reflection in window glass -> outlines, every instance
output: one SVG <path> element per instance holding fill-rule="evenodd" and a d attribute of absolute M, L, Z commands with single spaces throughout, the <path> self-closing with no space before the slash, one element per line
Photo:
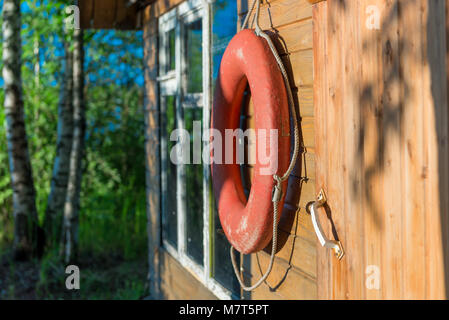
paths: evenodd
<path fill-rule="evenodd" d="M 175 46 L 176 40 L 176 33 L 175 29 L 172 29 L 167 32 L 164 32 L 159 35 L 159 41 L 161 48 L 161 52 L 162 56 L 160 56 L 159 74 L 162 75 L 167 74 L 167 73 L 176 69 L 176 50 Z"/>
<path fill-rule="evenodd" d="M 186 64 L 186 68 L 185 73 L 186 79 L 187 93 L 197 93 L 202 92 L 202 24 L 202 20 L 200 19 L 192 23 L 185 25 L 185 38 L 184 45 L 185 43 Z"/>
<path fill-rule="evenodd" d="M 170 141 L 170 135 L 172 131 L 176 129 L 176 100 L 174 96 L 167 96 L 162 99 L 165 103 L 165 113 L 161 116 L 162 128 L 162 138 L 165 142 L 166 147 L 164 151 L 165 155 L 164 156 L 165 160 L 162 164 L 164 184 L 163 197 L 163 238 L 176 247 L 177 245 L 177 166 L 170 161 L 170 152 L 177 141 Z"/>
<path fill-rule="evenodd" d="M 168 40 L 167 47 L 167 61 L 166 68 L 167 68 L 166 72 L 168 72 L 172 70 L 175 70 L 176 66 L 175 45 L 175 29 L 173 29 L 168 32 L 167 37 L 167 42 Z"/>
<path fill-rule="evenodd" d="M 212 16 L 213 21 L 212 32 L 212 51 L 213 73 L 213 80 L 216 80 L 221 61 L 221 59 L 228 44 L 237 31 L 237 5 L 235 0 L 216 0 L 213 5 Z"/>
<path fill-rule="evenodd" d="M 214 278 L 222 285 L 229 290 L 235 294 L 239 293 L 240 286 L 234 272 L 230 256 L 230 244 L 227 239 L 221 226 L 218 214 L 218 210 L 216 208 L 216 202 L 214 205 L 214 230 L 216 231 L 214 235 L 215 236 L 214 247 L 214 266 L 213 270 Z M 240 256 L 237 251 L 235 255 L 237 265 L 240 265 Z"/>
<path fill-rule="evenodd" d="M 195 260 L 198 264 L 203 265 L 203 164 L 193 164 L 194 144 L 194 121 L 196 122 L 195 126 L 201 129 L 202 127 L 202 108 L 184 108 L 184 117 L 185 129 L 189 132 L 190 136 L 191 164 L 185 166 L 186 183 L 185 187 L 186 201 L 186 220 L 187 226 L 186 235 L 187 239 L 186 240 L 187 254 Z M 201 138 L 201 132 L 197 132 L 200 140 Z"/>
<path fill-rule="evenodd" d="M 213 79 L 213 84 L 217 77 L 222 56 L 229 42 L 235 34 L 237 29 L 237 1 L 233 0 L 216 0 L 212 6 L 212 49 Z M 225 287 L 230 290 L 235 296 L 239 297 L 240 287 L 238 281 L 235 276 L 229 254 L 230 245 L 223 231 L 219 220 L 218 213 L 214 204 L 214 221 L 213 225 L 214 229 L 213 235 L 214 239 L 213 270 L 214 278 Z M 236 254 L 237 260 L 240 256 Z"/>

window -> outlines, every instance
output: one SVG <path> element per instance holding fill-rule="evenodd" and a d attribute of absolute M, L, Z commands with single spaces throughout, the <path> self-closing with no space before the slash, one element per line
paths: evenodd
<path fill-rule="evenodd" d="M 202 134 L 209 127 L 213 85 L 224 49 L 236 30 L 236 0 L 217 0 L 212 4 L 199 0 L 187 0 L 159 18 L 159 90 L 161 118 L 161 152 L 162 186 L 161 202 L 162 240 L 164 248 L 220 298 L 226 299 L 239 296 L 239 287 L 232 268 L 229 255 L 229 245 L 222 231 L 215 208 L 210 177 L 210 168 L 194 150 L 198 143 L 203 147 Z M 188 161 L 176 165 L 171 159 L 176 153 L 176 145 L 181 143 L 189 145 Z M 188 131 L 187 142 L 172 133 L 177 129 Z M 215 24 L 219 19 L 220 25 Z M 227 21 L 220 20 L 227 17 Z"/>

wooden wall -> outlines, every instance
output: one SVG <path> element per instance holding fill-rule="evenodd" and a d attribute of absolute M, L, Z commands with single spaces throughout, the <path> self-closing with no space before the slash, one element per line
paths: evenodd
<path fill-rule="evenodd" d="M 316 239 L 309 214 L 305 210 L 307 204 L 314 199 L 315 187 L 315 154 L 313 91 L 313 51 L 312 6 L 307 0 L 271 0 L 264 2 L 261 8 L 260 24 L 263 29 L 272 31 L 277 42 L 278 50 L 282 55 L 285 65 L 289 71 L 293 91 L 297 104 L 297 109 L 301 117 L 300 127 L 302 135 L 302 153 L 295 170 L 289 178 L 289 191 L 287 195 L 279 231 L 280 236 L 285 244 L 277 255 L 273 270 L 265 283 L 251 293 L 243 295 L 245 298 L 258 299 L 317 299 Z M 256 255 L 246 256 L 244 260 L 244 271 L 243 275 L 248 284 L 254 284 L 269 265 L 270 254 L 262 251 Z M 238 0 L 238 7 L 240 24 L 245 17 L 252 0 Z M 249 119 L 246 124 L 251 128 L 253 112 L 253 108 L 251 104 L 245 116 Z M 271 246 L 267 252 L 271 251 Z"/>
<path fill-rule="evenodd" d="M 140 20 L 140 16 L 138 12 L 138 4 L 136 3 L 132 5 L 127 5 L 128 0 L 79 0 L 78 3 L 80 10 L 80 16 L 81 28 L 86 29 L 120 29 L 131 30 L 141 28 Z"/>
<path fill-rule="evenodd" d="M 341 299 L 446 298 L 448 291 L 449 242 L 448 234 L 449 168 L 446 39 L 446 2 L 441 0 L 328 0 L 312 5 L 306 0 L 265 0 L 261 11 L 261 26 L 277 34 L 283 44 L 277 44 L 291 77 L 300 115 L 303 147 L 301 160 L 290 181 L 300 189 L 286 201 L 290 206 L 279 231 L 287 242 L 277 255 L 273 271 L 266 283 L 245 297 L 255 299 Z M 147 163 L 148 197 L 150 281 L 154 297 L 182 299 L 194 298 L 205 299 L 213 298 L 210 292 L 160 247 L 159 158 L 159 114 L 157 102 L 157 17 L 182 1 L 178 0 L 159 0 L 145 9 L 144 18 L 146 94 L 145 106 Z M 305 209 L 322 187 L 327 192 L 331 220 L 321 213 L 327 234 L 342 241 L 347 255 L 338 262 L 329 251 L 318 246 L 309 215 Z M 254 284 L 268 265 L 269 254 L 263 252 L 244 258 L 244 278 Z M 379 9 L 380 29 L 368 29 L 366 23 L 373 8 Z M 237 0 L 240 21 L 245 17 L 249 0 Z M 379 289 L 375 288 L 375 272 L 379 271 Z M 249 107 L 246 116 L 250 119 L 253 113 Z"/>
<path fill-rule="evenodd" d="M 342 261 L 338 261 L 329 250 L 318 248 L 318 294 L 320 298 L 343 299 L 413 299 L 448 298 L 448 216 L 449 184 L 448 119 L 446 57 L 445 0 L 356 0 L 328 0 L 315 5 L 313 11 L 315 60 L 315 112 L 317 193 L 322 186 L 327 194 L 333 226 L 327 220 L 326 231 L 341 240 L 346 252 Z M 380 29 L 367 28 L 367 19 L 376 14 L 373 8 L 379 12 Z M 379 270 L 379 287 L 372 281 Z"/>
<path fill-rule="evenodd" d="M 161 230 L 160 229 L 160 194 L 161 190 L 160 179 L 161 172 L 160 163 L 160 153 L 159 120 L 158 91 L 156 79 L 158 74 L 157 61 L 157 33 L 158 27 L 157 21 L 152 13 L 152 7 L 148 6 L 144 12 L 143 34 L 144 54 L 144 73 L 145 85 L 144 106 L 145 128 L 146 176 L 146 195 L 147 201 L 146 205 L 147 211 L 148 226 L 149 268 L 150 293 L 153 298 L 159 298 L 161 295 L 160 288 L 159 263 Z"/>

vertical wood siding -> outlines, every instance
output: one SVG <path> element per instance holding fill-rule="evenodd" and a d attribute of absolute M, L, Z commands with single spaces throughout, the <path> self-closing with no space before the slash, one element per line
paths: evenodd
<path fill-rule="evenodd" d="M 149 270 L 150 294 L 156 298 L 160 297 L 159 249 L 160 243 L 160 176 L 161 172 L 160 167 L 159 109 L 158 105 L 157 84 L 156 80 L 157 76 L 157 19 L 150 19 L 150 13 L 147 9 L 145 12 L 145 20 L 143 28 L 144 44 L 144 73 L 145 85 L 144 106 L 145 128 L 146 174 L 146 192 L 147 204 L 146 202 L 148 224 Z"/>
<path fill-rule="evenodd" d="M 318 294 L 320 298 L 347 299 L 400 299 L 447 298 L 448 220 L 449 179 L 448 174 L 448 121 L 446 57 L 445 0 L 388 1 L 380 0 L 329 0 L 315 5 L 313 10 L 314 44 L 316 175 L 316 192 L 323 187 L 327 194 L 333 226 L 327 221 L 326 233 L 340 239 L 347 255 L 339 262 L 328 249 L 318 248 Z M 366 28 L 366 22 L 369 16 L 368 6 L 375 6 L 380 12 L 380 30 Z M 378 290 L 367 286 L 367 281 L 375 268 L 379 268 L 380 286 Z"/>

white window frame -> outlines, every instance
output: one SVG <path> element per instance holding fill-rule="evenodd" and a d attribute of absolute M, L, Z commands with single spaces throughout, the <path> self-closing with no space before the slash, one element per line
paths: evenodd
<path fill-rule="evenodd" d="M 208 0 L 187 0 L 163 15 L 159 19 L 159 38 L 162 43 L 159 47 L 159 70 L 165 69 L 166 59 L 164 34 L 171 30 L 175 29 L 175 39 L 176 65 L 175 69 L 158 77 L 160 96 L 160 102 L 165 96 L 172 95 L 176 97 L 176 104 L 177 128 L 184 128 L 183 118 L 180 109 L 189 107 L 187 101 L 181 101 L 183 94 L 191 100 L 195 100 L 203 110 L 203 132 L 209 129 L 210 113 L 212 102 L 211 29 L 211 8 Z M 210 171 L 208 165 L 203 163 L 203 267 L 193 260 L 186 254 L 186 226 L 185 191 L 183 187 L 185 175 L 185 168 L 182 164 L 177 166 L 177 249 L 166 240 L 162 238 L 162 247 L 198 280 L 220 299 L 227 300 L 232 299 L 232 293 L 213 278 L 212 272 L 213 232 L 213 216 L 214 212 L 211 207 L 210 198 Z M 182 43 L 182 23 L 192 22 L 202 17 L 203 59 L 203 66 L 202 70 L 203 88 L 202 94 L 186 94 L 182 92 L 183 70 L 185 64 Z M 166 161 L 166 142 L 162 140 L 162 161 Z M 162 190 L 166 190 L 166 182 L 165 172 L 162 172 Z"/>

